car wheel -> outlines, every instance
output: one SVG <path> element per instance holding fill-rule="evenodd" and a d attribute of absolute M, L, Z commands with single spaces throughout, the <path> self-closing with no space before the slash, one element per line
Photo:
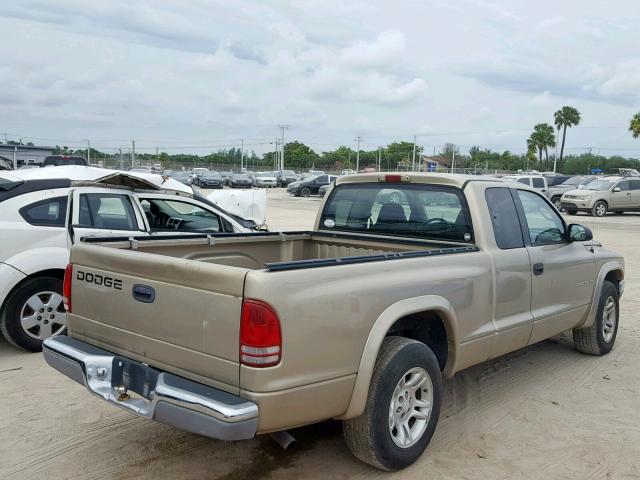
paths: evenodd
<path fill-rule="evenodd" d="M 582 353 L 593 355 L 603 355 L 609 353 L 613 347 L 617 334 L 619 319 L 619 295 L 618 288 L 611 281 L 605 281 L 602 287 L 595 320 L 592 326 L 588 328 L 579 328 L 573 330 L 573 338 L 576 349 Z"/>
<path fill-rule="evenodd" d="M 62 334 L 66 329 L 66 316 L 62 299 L 62 279 L 47 276 L 28 279 L 10 293 L 0 314 L 0 330 L 7 340 L 14 345 L 34 352 L 41 351 L 43 340 L 49 337 Z"/>
<path fill-rule="evenodd" d="M 566 212 L 570 215 L 575 215 L 577 214 L 577 210 L 575 209 L 566 209 Z"/>
<path fill-rule="evenodd" d="M 601 217 L 605 216 L 607 212 L 607 203 L 601 200 L 595 203 L 592 209 L 592 216 Z"/>
<path fill-rule="evenodd" d="M 561 200 L 560 202 L 561 197 L 557 196 L 552 198 L 552 202 L 555 207 L 558 211 L 562 211 Z"/>
<path fill-rule="evenodd" d="M 307 197 L 310 196 L 311 192 L 310 188 L 306 187 L 303 187 L 300 192 L 301 196 Z"/>
<path fill-rule="evenodd" d="M 343 422 L 345 441 L 355 457 L 377 468 L 390 471 L 404 468 L 415 462 L 422 454 L 432 438 L 439 416 L 442 397 L 442 380 L 438 362 L 433 352 L 425 344 L 403 337 L 391 336 L 384 339 L 377 359 L 370 386 L 365 410 L 361 416 Z"/>

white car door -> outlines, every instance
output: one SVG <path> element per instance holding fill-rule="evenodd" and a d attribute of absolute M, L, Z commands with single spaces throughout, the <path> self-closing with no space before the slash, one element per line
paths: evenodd
<path fill-rule="evenodd" d="M 134 197 L 144 215 L 145 228 L 153 235 L 165 235 L 179 233 L 228 233 L 249 232 L 250 230 L 242 226 L 232 217 L 196 199 L 181 196 L 149 193 L 134 193 Z"/>
<path fill-rule="evenodd" d="M 109 188 L 87 187 L 80 187 L 72 190 L 69 195 L 69 213 L 70 227 L 68 229 L 71 244 L 78 242 L 82 237 L 102 237 L 135 236 L 148 235 L 141 213 L 134 203 L 131 191 Z"/>

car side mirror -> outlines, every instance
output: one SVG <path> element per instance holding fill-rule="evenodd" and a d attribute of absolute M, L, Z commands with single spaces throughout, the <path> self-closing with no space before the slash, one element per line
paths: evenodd
<path fill-rule="evenodd" d="M 614 192 L 619 192 L 621 191 L 620 187 L 615 187 L 611 190 Z"/>
<path fill-rule="evenodd" d="M 593 239 L 593 235 L 591 230 L 587 227 L 579 224 L 571 224 L 568 226 L 569 238 L 569 242 L 577 242 L 589 241 Z"/>

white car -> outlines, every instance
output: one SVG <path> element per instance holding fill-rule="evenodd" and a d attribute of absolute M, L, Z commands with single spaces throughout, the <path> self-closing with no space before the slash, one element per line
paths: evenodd
<path fill-rule="evenodd" d="M 158 175 L 115 171 L 89 167 L 68 166 L 33 170 L 0 171 L 0 331 L 11 344 L 33 351 L 40 351 L 43 339 L 65 332 L 66 320 L 62 298 L 62 279 L 69 257 L 69 247 L 86 237 L 121 236 L 126 238 L 154 235 L 244 233 L 254 231 L 256 224 L 229 213 L 201 195 L 193 193 L 192 189 L 172 179 Z"/>
<path fill-rule="evenodd" d="M 277 178 L 273 172 L 259 172 L 254 174 L 253 180 L 254 186 L 259 187 L 275 188 L 277 185 Z"/>

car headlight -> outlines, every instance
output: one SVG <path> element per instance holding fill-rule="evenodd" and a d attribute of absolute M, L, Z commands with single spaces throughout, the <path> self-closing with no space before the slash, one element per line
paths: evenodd
<path fill-rule="evenodd" d="M 592 198 L 591 195 L 584 195 L 586 196 L 582 196 L 581 199 L 584 200 L 590 200 Z"/>

